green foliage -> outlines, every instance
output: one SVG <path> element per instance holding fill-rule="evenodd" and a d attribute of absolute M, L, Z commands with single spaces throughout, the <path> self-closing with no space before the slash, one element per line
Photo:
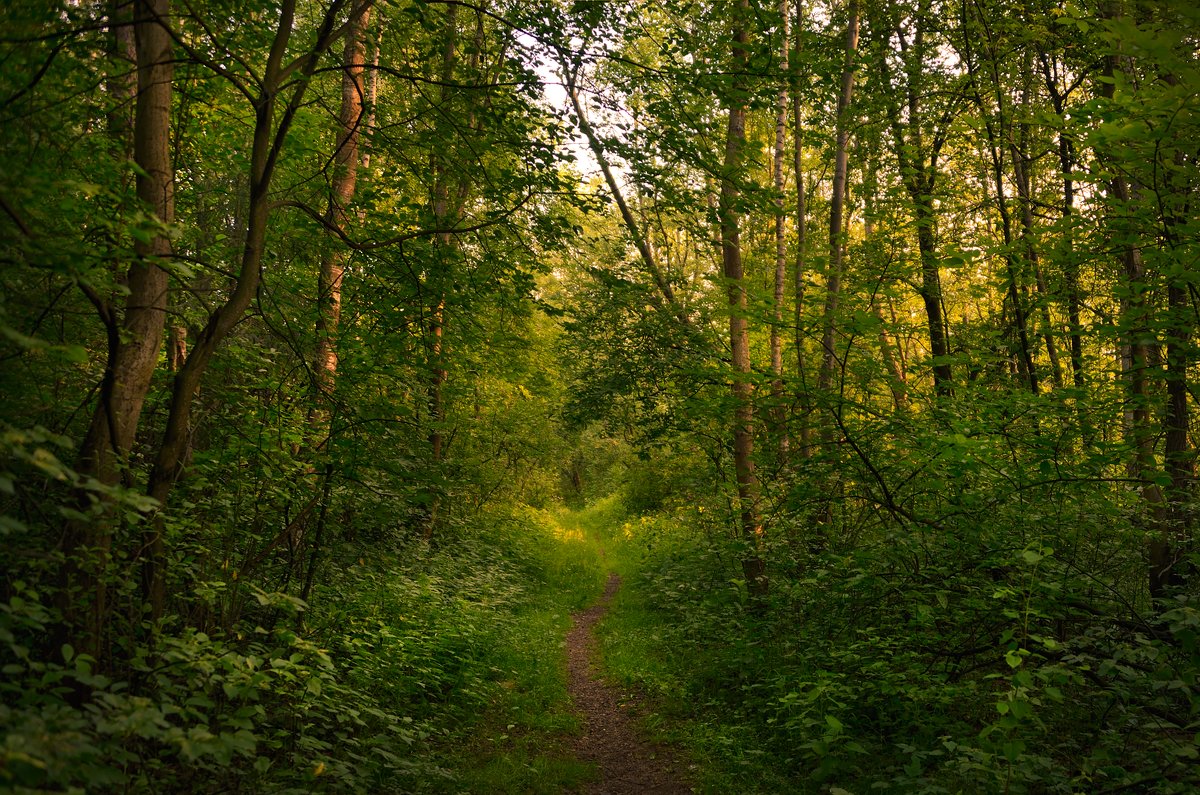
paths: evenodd
<path fill-rule="evenodd" d="M 330 656 L 291 630 L 255 628 L 248 636 L 219 638 L 195 631 L 161 637 L 153 649 L 139 645 L 128 648 L 130 679 L 114 679 L 95 670 L 96 660 L 63 645 L 59 661 L 33 661 L 16 641 L 8 641 L 4 715 L 5 776 L 10 786 L 44 789 L 86 787 L 91 791 L 223 791 L 239 780 L 277 791 L 305 791 L 321 775 L 336 790 L 353 790 L 408 770 L 412 762 L 389 756 L 388 749 L 419 736 L 401 717 L 379 708 L 361 693 L 340 681 Z M 28 592 L 6 603 L 4 635 L 10 638 L 46 622 L 45 608 Z M 260 591 L 259 602 L 297 609 L 304 605 Z"/>
<path fill-rule="evenodd" d="M 755 791 L 890 790 L 908 792 L 1005 791 L 1066 792 L 1128 786 L 1155 792 L 1187 792 L 1199 783 L 1196 777 L 1195 604 L 1183 596 L 1160 620 L 1130 624 L 1083 554 L 1125 561 L 1136 538 L 1120 531 L 1123 515 L 1104 511 L 1101 492 L 1088 507 L 1054 497 L 1052 488 L 1040 502 L 1054 510 L 1035 520 L 1033 494 L 1015 504 L 989 502 L 987 517 L 948 519 L 936 529 L 918 527 L 871 533 L 822 545 L 806 525 L 780 521 L 773 528 L 770 608 L 752 612 L 740 579 L 738 543 L 725 534 L 703 536 L 695 510 L 628 519 L 611 536 L 629 585 L 602 630 L 606 660 L 614 675 L 649 692 L 674 727 L 670 732 L 704 761 L 706 786 L 717 789 L 762 781 Z M 1053 525 L 1056 548 L 1028 539 L 1032 521 Z M 955 466 L 989 456 L 978 448 Z"/>
<path fill-rule="evenodd" d="M 0 707 L 5 786 L 42 789 L 87 787 L 88 791 L 225 791 L 236 784 L 270 792 L 459 791 L 464 785 L 486 792 L 515 765 L 578 782 L 587 770 L 569 762 L 566 751 L 538 752 L 539 742 L 552 743 L 575 722 L 567 710 L 559 641 L 571 610 L 595 598 L 603 578 L 593 549 L 578 531 L 564 530 L 549 513 L 527 509 L 484 519 L 451 549 L 349 563 L 313 593 L 318 610 L 287 594 L 250 589 L 255 614 L 276 619 L 271 629 L 246 620 L 223 632 L 165 631 L 153 644 L 128 646 L 124 679 L 100 673 L 95 660 L 65 644 L 51 659 L 31 656 L 31 645 L 54 621 L 53 611 L 31 587 L 18 581 L 0 608 L 5 680 Z M 514 793 L 537 776 L 528 771 L 508 785 Z M 487 747 L 483 760 L 459 748 Z"/>

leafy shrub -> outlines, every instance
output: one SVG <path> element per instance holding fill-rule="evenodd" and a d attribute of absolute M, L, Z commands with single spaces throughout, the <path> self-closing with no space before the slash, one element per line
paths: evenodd
<path fill-rule="evenodd" d="M 692 517 L 651 516 L 625 521 L 613 541 L 624 540 L 631 565 L 630 593 L 606 628 L 606 657 L 620 676 L 661 697 L 690 723 L 697 752 L 715 759 L 712 787 L 761 778 L 764 790 L 816 791 L 819 787 L 907 792 L 995 791 L 1069 793 L 1104 788 L 1186 793 L 1200 784 L 1194 760 L 1200 749 L 1196 602 L 1182 595 L 1155 621 L 1129 621 L 1082 560 L 1103 554 L 1092 542 L 1123 556 L 1138 539 L 1120 527 L 1120 514 L 1063 504 L 1053 534 L 1022 523 L 1031 514 L 1021 505 L 993 507 L 988 525 L 946 521 L 937 533 L 918 527 L 832 548 L 797 544 L 787 537 L 805 530 L 779 522 L 770 552 L 772 599 L 766 612 L 751 612 L 739 580 L 739 543 L 728 536 L 698 534 Z M 1053 537 L 1059 549 L 1033 539 Z"/>

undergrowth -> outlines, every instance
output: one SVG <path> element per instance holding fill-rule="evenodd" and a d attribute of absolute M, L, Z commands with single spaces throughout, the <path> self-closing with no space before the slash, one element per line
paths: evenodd
<path fill-rule="evenodd" d="M 1200 668 L 1197 605 L 1181 598 L 1152 621 L 1137 618 L 1094 578 L 1081 576 L 1066 534 L 1059 527 L 1057 547 L 1031 540 L 1013 544 L 1022 516 L 997 510 L 989 527 L 942 527 L 942 535 L 917 529 L 843 545 L 799 543 L 806 529 L 779 520 L 774 527 L 770 601 L 752 607 L 737 562 L 744 550 L 695 503 L 635 517 L 614 498 L 596 509 L 606 515 L 605 545 L 627 582 L 599 631 L 609 674 L 652 698 L 664 736 L 683 745 L 699 763 L 702 792 L 1070 793 L 1111 791 L 1194 792 L 1200 785 L 1200 703 L 1194 693 Z M 1062 525 L 1103 540 L 1105 554 L 1132 556 L 1139 539 L 1081 511 Z"/>
<path fill-rule="evenodd" d="M 125 676 L 97 673 L 91 659 L 66 646 L 49 662 L 29 654 L 55 619 L 52 600 L 20 582 L 0 608 L 0 646 L 4 675 L 0 688 L 0 786 L 18 792 L 549 792 L 578 783 L 590 773 L 560 746 L 575 721 L 567 706 L 561 644 L 571 611 L 596 596 L 603 580 L 593 549 L 578 534 L 566 531 L 545 511 L 520 509 L 482 518 L 440 549 L 419 546 L 409 553 L 336 561 L 308 605 L 292 596 L 259 591 L 242 620 L 225 630 L 171 632 L 125 650 Z"/>

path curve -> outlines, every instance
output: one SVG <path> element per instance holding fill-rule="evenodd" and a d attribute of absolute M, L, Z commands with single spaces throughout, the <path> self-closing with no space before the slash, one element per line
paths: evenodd
<path fill-rule="evenodd" d="M 596 666 L 597 646 L 593 630 L 622 584 L 619 575 L 611 573 L 602 596 L 592 607 L 573 615 L 573 627 L 566 637 L 569 690 L 583 722 L 582 736 L 576 742 L 575 749 L 579 759 L 597 764 L 600 777 L 582 790 L 589 795 L 686 795 L 693 791 L 684 781 L 679 763 L 667 749 L 649 742 L 640 735 L 635 725 L 636 705 L 617 690 L 603 681 Z"/>

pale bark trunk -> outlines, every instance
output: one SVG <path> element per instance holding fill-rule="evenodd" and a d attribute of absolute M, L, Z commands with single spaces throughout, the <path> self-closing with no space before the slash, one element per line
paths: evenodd
<path fill-rule="evenodd" d="M 773 321 L 770 333 L 770 346 L 772 375 L 772 415 L 778 457 L 781 464 L 786 464 L 790 443 L 784 406 L 783 357 L 783 327 L 785 292 L 787 273 L 787 252 L 784 198 L 785 182 L 784 168 L 787 118 L 789 98 L 786 76 L 789 64 L 789 33 L 790 21 L 788 0 L 780 0 L 779 7 L 782 28 L 779 54 L 781 72 L 784 76 L 778 93 L 773 161 L 773 180 L 775 191 L 775 265 L 773 303 Z"/>
<path fill-rule="evenodd" d="M 807 202 L 804 166 L 803 162 L 804 148 L 803 104 L 799 73 L 800 58 L 803 39 L 803 0 L 798 0 L 795 31 L 796 51 L 794 61 L 796 68 L 792 76 L 792 109 L 794 130 L 793 163 L 796 186 L 795 216 L 797 231 L 796 253 L 794 264 L 794 345 L 796 356 L 801 415 L 799 419 L 799 453 L 802 458 L 809 458 L 812 453 L 811 401 L 809 391 L 807 359 L 803 325 L 807 272 Z"/>
<path fill-rule="evenodd" d="M 830 203 L 829 234 L 829 254 L 822 336 L 822 357 L 817 386 L 827 401 L 833 386 L 833 378 L 837 363 L 834 342 L 845 248 L 844 211 L 846 201 L 850 128 L 849 119 L 849 107 L 853 96 L 854 72 L 859 36 L 859 0 L 851 0 L 849 8 L 849 20 L 845 36 L 843 70 L 837 104 L 835 161 Z M 822 440 L 826 445 L 832 444 L 834 437 L 834 425 L 830 419 L 821 424 Z"/>
<path fill-rule="evenodd" d="M 364 83 L 365 39 L 370 20 L 370 8 L 364 5 L 351 20 L 343 53 L 342 96 L 329 202 L 325 218 L 327 225 L 345 232 L 350 216 L 350 207 L 354 198 L 360 161 L 365 167 L 367 158 L 359 152 L 364 125 L 364 102 L 373 103 L 373 97 L 366 96 Z M 337 382 L 338 358 L 337 339 L 341 316 L 342 286 L 349 253 L 337 247 L 322 256 L 318 274 L 316 335 L 317 343 L 313 366 L 317 393 L 308 417 L 310 434 L 314 441 L 325 435 L 325 441 L 317 443 L 328 445 L 332 432 L 333 397 Z M 320 555 L 332 486 L 332 465 L 327 464 L 324 473 L 315 530 L 312 537 L 300 598 L 307 601 L 311 592 Z M 377 69 L 373 75 L 373 85 L 378 74 Z"/>
<path fill-rule="evenodd" d="M 360 156 L 359 142 L 363 125 L 365 90 L 364 84 L 365 34 L 369 23 L 370 9 L 364 7 L 354 19 L 348 32 L 343 58 L 342 96 L 330 199 L 326 215 L 326 223 L 344 232 L 350 217 L 350 207 L 355 194 Z M 341 313 L 343 277 L 348 256 L 346 250 L 337 248 L 322 257 L 318 279 L 317 349 L 314 364 L 319 402 L 328 405 L 331 400 L 336 383 L 338 363 L 337 336 Z"/>
<path fill-rule="evenodd" d="M 686 310 L 677 299 L 673 288 L 659 264 L 649 240 L 643 233 L 626 199 L 610 163 L 602 142 L 589 121 L 578 92 L 577 74 L 565 60 L 561 65 L 568 95 L 578 123 L 601 170 L 628 233 L 633 241 L 642 261 L 666 307 L 684 327 L 691 326 L 691 321 Z"/>

